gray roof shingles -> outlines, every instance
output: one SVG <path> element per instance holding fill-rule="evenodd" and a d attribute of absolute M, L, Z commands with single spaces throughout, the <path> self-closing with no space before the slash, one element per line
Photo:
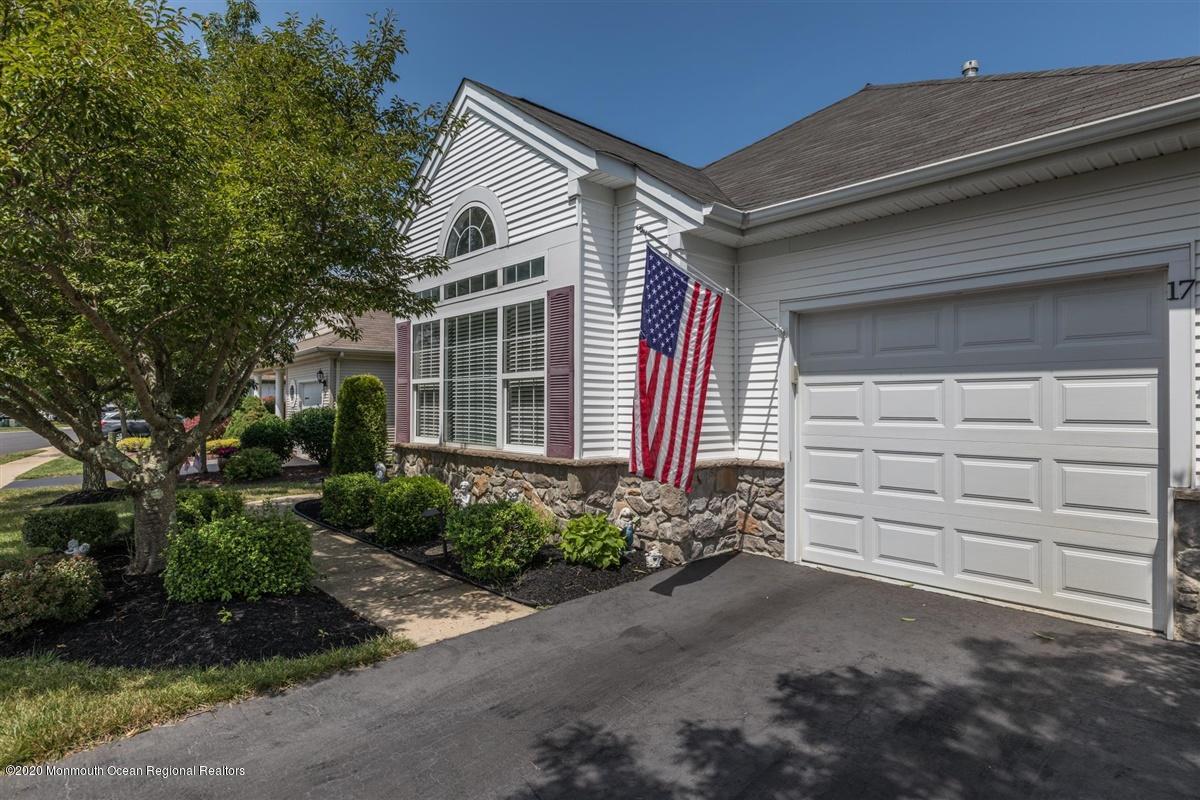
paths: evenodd
<path fill-rule="evenodd" d="M 476 84 L 536 119 L 587 146 L 630 163 L 699 200 L 750 209 L 798 198 L 1194 95 L 1200 94 L 1200 56 L 1172 60 L 869 86 L 699 170 L 524 99 Z"/>

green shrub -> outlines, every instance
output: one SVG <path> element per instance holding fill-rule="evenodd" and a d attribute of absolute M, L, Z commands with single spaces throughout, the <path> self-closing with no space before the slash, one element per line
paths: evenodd
<path fill-rule="evenodd" d="M 14 633 L 38 621 L 51 621 L 72 622 L 86 617 L 103 597 L 102 579 L 96 562 L 89 558 L 42 556 L 13 566 L 0 573 L 0 634 Z"/>
<path fill-rule="evenodd" d="M 211 521 L 215 519 L 232 517 L 242 513 L 244 506 L 243 497 L 238 493 L 227 489 L 185 489 L 178 493 L 176 503 L 176 524 L 182 527 L 194 527 Z"/>
<path fill-rule="evenodd" d="M 222 470 L 225 480 L 231 482 L 242 482 L 258 480 L 279 475 L 282 470 L 282 462 L 276 454 L 266 448 L 246 448 L 229 457 Z"/>
<path fill-rule="evenodd" d="M 117 448 L 123 452 L 130 453 L 137 453 L 149 447 L 150 441 L 149 437 L 128 436 L 117 442 Z"/>
<path fill-rule="evenodd" d="M 561 537 L 560 548 L 566 562 L 587 564 L 600 569 L 606 569 L 620 564 L 621 557 L 626 547 L 625 537 L 620 528 L 608 521 L 604 514 L 594 514 L 572 519 L 567 525 Z"/>
<path fill-rule="evenodd" d="M 240 598 L 256 600 L 265 595 L 298 594 L 308 586 L 313 575 L 311 534 L 308 528 L 297 518 L 276 514 L 240 515 L 222 518 L 192 528 L 175 526 L 169 536 L 166 568 L 163 574 L 164 587 L 170 599 L 186 602 Z"/>
<path fill-rule="evenodd" d="M 290 458 L 293 447 L 290 430 L 286 422 L 278 417 L 271 415 L 263 418 L 249 425 L 240 438 L 240 446 L 247 449 L 252 448 L 264 448 L 274 452 L 283 462 Z"/>
<path fill-rule="evenodd" d="M 380 489 L 380 482 L 371 473 L 353 473 L 328 477 L 324 482 L 321 514 L 324 519 L 336 526 L 346 528 L 365 528 L 371 524 L 376 499 Z"/>
<path fill-rule="evenodd" d="M 334 409 L 326 407 L 315 407 L 303 410 L 288 418 L 287 424 L 294 443 L 303 450 L 306 455 L 322 466 L 328 467 L 332 461 L 333 441 L 336 413 Z"/>
<path fill-rule="evenodd" d="M 453 509 L 452 497 L 448 486 L 430 476 L 413 476 L 393 479 L 383 486 L 376 502 L 374 514 L 376 537 L 385 544 L 417 543 L 433 538 L 438 534 L 438 520 L 424 517 L 422 513 L 431 508 L 439 509 L 447 518 Z"/>
<path fill-rule="evenodd" d="M 229 423 L 224 433 L 225 436 L 240 439 L 248 427 L 255 422 L 260 420 L 270 415 L 259 398 L 253 395 L 246 395 L 230 416 Z"/>
<path fill-rule="evenodd" d="M 22 525 L 22 539 L 28 547 L 43 547 L 58 551 L 64 550 L 70 540 L 75 539 L 82 543 L 88 543 L 94 548 L 101 548 L 121 542 L 119 519 L 116 511 L 109 506 L 83 505 L 48 508 L 34 511 L 25 518 Z"/>
<path fill-rule="evenodd" d="M 384 461 L 387 441 L 386 425 L 387 403 L 386 391 L 381 381 L 373 375 L 357 375 L 344 379 L 338 392 L 333 443 L 332 473 L 336 475 L 358 472 L 372 472 L 377 462 Z"/>
<path fill-rule="evenodd" d="M 503 583 L 514 577 L 527 567 L 554 529 L 552 522 L 526 504 L 505 502 L 490 504 L 476 504 L 460 510 L 451 517 L 447 526 L 446 537 L 455 553 L 465 574 L 479 580 Z"/>

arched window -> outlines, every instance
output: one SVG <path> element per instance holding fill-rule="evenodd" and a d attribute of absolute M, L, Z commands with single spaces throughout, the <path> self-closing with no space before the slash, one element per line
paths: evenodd
<path fill-rule="evenodd" d="M 491 218 L 485 210 L 477 205 L 463 210 L 456 220 L 449 234 L 445 254 L 447 258 L 462 256 L 483 248 L 495 245 L 496 241 L 495 227 Z"/>

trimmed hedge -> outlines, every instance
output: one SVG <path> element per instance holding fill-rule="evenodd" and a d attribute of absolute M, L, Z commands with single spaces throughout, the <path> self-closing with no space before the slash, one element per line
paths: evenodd
<path fill-rule="evenodd" d="M 297 518 L 275 514 L 261 515 L 241 515 L 217 519 L 195 527 L 176 527 L 170 532 L 166 568 L 163 574 L 164 587 L 170 599 L 186 602 L 240 598 L 256 600 L 263 596 L 296 594 L 307 588 L 313 576 L 311 532 Z"/>
<path fill-rule="evenodd" d="M 324 467 L 328 467 L 332 460 L 334 430 L 336 421 L 336 413 L 334 409 L 326 407 L 315 407 L 302 410 L 287 419 L 287 423 L 294 444 L 303 450 L 306 455 Z"/>
<path fill-rule="evenodd" d="M 293 444 L 290 431 L 287 423 L 278 417 L 270 415 L 250 424 L 245 430 L 240 438 L 240 446 L 247 449 L 252 448 L 264 448 L 273 452 L 283 461 L 289 460 L 293 448 Z"/>
<path fill-rule="evenodd" d="M 181 490 L 177 493 L 175 523 L 181 527 L 194 527 L 218 519 L 236 516 L 242 513 L 244 506 L 244 501 L 240 493 L 228 490 L 206 488 Z"/>
<path fill-rule="evenodd" d="M 149 437 L 132 436 L 128 436 L 117 442 L 117 448 L 123 452 L 128 453 L 137 453 L 149 447 L 150 441 Z"/>
<path fill-rule="evenodd" d="M 240 440 L 232 437 L 223 437 L 210 439 L 206 443 L 206 449 L 209 454 L 221 455 L 224 450 L 227 457 L 240 448 Z"/>
<path fill-rule="evenodd" d="M 374 471 L 376 463 L 384 460 L 387 442 L 387 395 L 383 384 L 375 375 L 354 375 L 343 380 L 338 393 L 333 441 L 332 475 Z"/>
<path fill-rule="evenodd" d="M 570 563 L 580 563 L 603 569 L 619 565 L 626 546 L 625 536 L 619 527 L 611 523 L 604 514 L 592 514 L 573 519 L 567 523 L 559 544 L 565 560 Z"/>
<path fill-rule="evenodd" d="M 439 509 L 445 517 L 449 516 L 453 508 L 452 496 L 449 487 L 431 476 L 398 477 L 383 485 L 375 505 L 374 516 L 376 537 L 386 545 L 423 542 L 438 535 L 438 520 L 421 516 L 429 508 Z"/>
<path fill-rule="evenodd" d="M 228 425 L 225 431 L 225 436 L 240 439 L 250 425 L 270 415 L 258 397 L 249 394 L 240 401 L 238 408 L 234 410 L 230 417 Z"/>
<path fill-rule="evenodd" d="M 451 517 L 447 526 L 446 537 L 459 561 L 464 573 L 475 579 L 488 582 L 505 583 L 520 574 L 528 565 L 555 529 L 551 521 L 527 504 L 505 502 L 472 505 L 460 510 Z"/>
<path fill-rule="evenodd" d="M 29 514 L 22 523 L 22 539 L 27 546 L 47 548 L 58 551 L 64 550 L 71 539 L 90 544 L 94 550 L 120 543 L 123 539 L 119 531 L 120 526 L 117 512 L 113 508 L 91 505 L 80 505 L 40 509 Z"/>
<path fill-rule="evenodd" d="M 222 470 L 222 474 L 227 482 L 243 482 L 259 480 L 280 475 L 282 470 L 282 462 L 276 454 L 266 448 L 246 448 L 229 457 Z"/>
<path fill-rule="evenodd" d="M 324 519 L 336 526 L 344 528 L 365 528 L 371 524 L 377 496 L 380 490 L 380 483 L 371 473 L 352 473 L 328 478 L 324 480 L 321 515 Z"/>
<path fill-rule="evenodd" d="M 13 633 L 40 621 L 72 622 L 82 619 L 91 612 L 103 597 L 103 586 L 100 572 L 95 561 L 89 558 L 44 556 L 28 560 L 0 572 L 0 635 Z"/>

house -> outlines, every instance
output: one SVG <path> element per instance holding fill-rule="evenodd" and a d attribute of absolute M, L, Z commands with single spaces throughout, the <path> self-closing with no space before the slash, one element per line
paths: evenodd
<path fill-rule="evenodd" d="M 445 253 L 450 270 L 415 286 L 440 301 L 433 317 L 396 320 L 396 450 L 404 471 L 471 481 L 477 495 L 521 494 L 563 518 L 586 512 L 639 514 L 637 536 L 676 562 L 731 548 L 1156 631 L 1200 637 L 1200 540 L 1173 533 L 1172 509 L 1184 513 L 1196 476 L 1195 273 L 1200 229 L 1200 57 L 1135 64 L 873 85 L 703 168 L 689 166 L 532 102 L 467 79 L 450 107 L 468 123 L 431 153 L 421 169 L 431 200 L 407 228 L 413 254 Z M 667 242 L 676 259 L 725 286 L 784 332 L 731 301 L 723 308 L 705 409 L 696 484 L 690 495 L 627 473 L 646 232 Z"/>
<path fill-rule="evenodd" d="M 319 330 L 297 343 L 292 361 L 284 365 L 268 365 L 260 367 L 251 374 L 260 397 L 275 397 L 276 413 L 285 417 L 309 407 L 330 407 L 334 405 L 342 380 L 352 375 L 371 374 L 382 379 L 388 394 L 388 435 L 394 435 L 395 346 L 393 317 L 388 313 L 370 312 L 354 319 L 361 335 L 357 341 L 352 341 L 331 330 Z"/>

